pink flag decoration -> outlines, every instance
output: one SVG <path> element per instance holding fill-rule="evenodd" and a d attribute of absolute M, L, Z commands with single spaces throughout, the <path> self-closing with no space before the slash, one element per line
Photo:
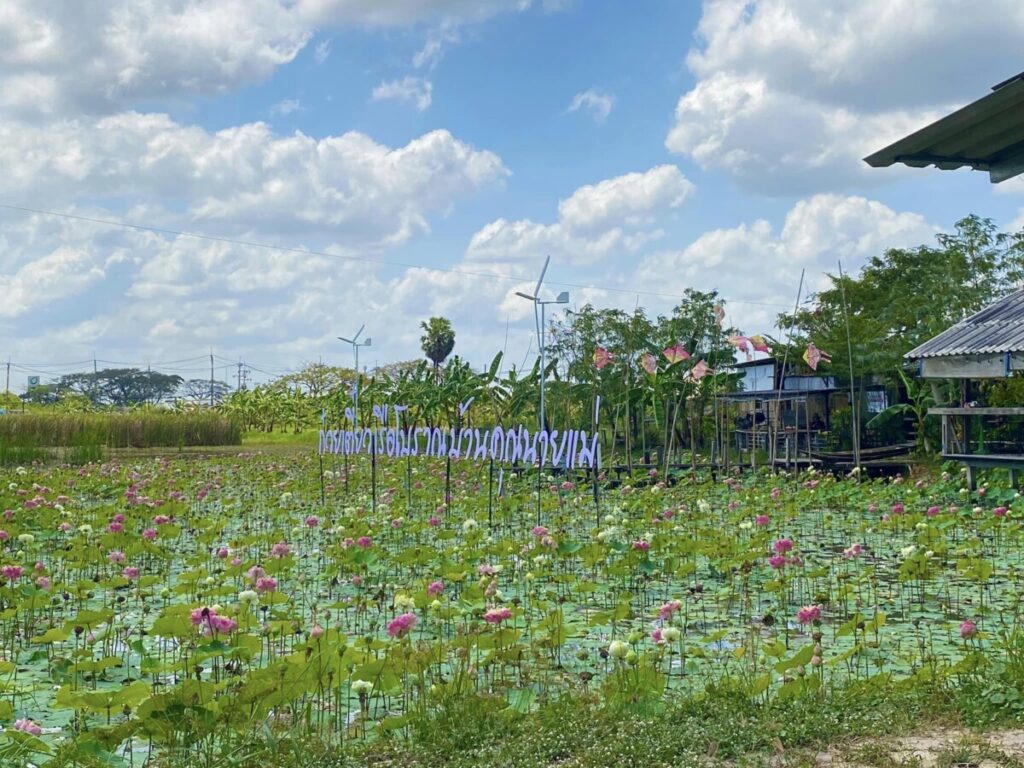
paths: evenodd
<path fill-rule="evenodd" d="M 728 338 L 727 342 L 738 350 L 744 352 L 748 361 L 752 359 L 752 350 L 750 344 L 751 340 L 747 337 L 742 335 L 733 335 Z"/>
<path fill-rule="evenodd" d="M 649 374 L 654 375 L 657 370 L 657 358 L 649 352 L 642 354 L 641 360 L 641 364 L 644 370 Z"/>
<path fill-rule="evenodd" d="M 763 353 L 769 353 L 770 349 L 766 340 L 762 335 L 755 335 L 749 339 L 754 350 Z"/>
<path fill-rule="evenodd" d="M 674 364 L 678 362 L 686 360 L 691 357 L 682 344 L 677 342 L 674 346 L 670 346 L 663 350 L 663 354 L 670 364 Z"/>
<path fill-rule="evenodd" d="M 716 319 L 716 323 L 720 328 L 722 325 L 725 317 L 725 313 L 724 308 L 720 305 L 715 305 L 713 311 L 714 315 Z"/>
<path fill-rule="evenodd" d="M 593 358 L 594 366 L 599 370 L 603 369 L 606 366 L 612 361 L 612 355 L 608 350 L 602 347 L 597 347 L 594 352 Z"/>
<path fill-rule="evenodd" d="M 727 343 L 733 346 L 738 350 L 743 351 L 748 351 L 750 340 L 745 336 L 736 334 L 729 337 L 728 336 Z"/>
<path fill-rule="evenodd" d="M 694 381 L 699 381 L 710 373 L 710 368 L 704 360 L 700 360 L 691 370 L 691 376 Z"/>
<path fill-rule="evenodd" d="M 816 371 L 820 362 L 831 363 L 831 358 L 829 354 L 817 348 L 813 342 L 808 345 L 803 357 L 804 360 L 812 370 Z"/>

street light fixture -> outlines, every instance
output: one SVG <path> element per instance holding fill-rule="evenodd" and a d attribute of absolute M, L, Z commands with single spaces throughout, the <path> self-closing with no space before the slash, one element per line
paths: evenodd
<path fill-rule="evenodd" d="M 351 345 L 353 350 L 355 363 L 354 402 L 354 412 L 353 425 L 358 427 L 359 403 L 359 387 L 360 381 L 359 358 L 359 347 L 370 347 L 372 343 L 372 339 L 368 337 L 362 342 L 358 341 L 359 337 L 365 328 L 365 324 L 363 324 L 351 340 L 344 337 L 336 337 L 340 340 Z"/>

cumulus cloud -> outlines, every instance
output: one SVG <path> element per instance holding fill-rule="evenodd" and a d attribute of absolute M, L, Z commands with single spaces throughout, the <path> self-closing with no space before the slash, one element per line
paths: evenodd
<path fill-rule="evenodd" d="M 140 4 L 131 0 L 85 0 L 71 4 L 57 0 L 7 0 L 0 9 L 0 107 L 9 113 L 31 116 L 112 111 L 140 100 L 170 99 L 222 93 L 244 84 L 262 80 L 281 65 L 291 61 L 310 38 L 311 26 L 282 0 L 224 0 L 215 4 L 198 0 L 168 0 Z"/>
<path fill-rule="evenodd" d="M 725 296 L 749 299 L 735 303 L 733 322 L 750 331 L 766 330 L 774 326 L 775 316 L 794 302 L 801 270 L 806 270 L 804 295 L 828 286 L 827 273 L 835 273 L 840 259 L 846 272 L 856 273 L 868 259 L 891 247 L 911 247 L 932 241 L 939 229 L 914 212 L 897 212 L 882 203 L 862 197 L 821 194 L 798 201 L 788 213 L 779 232 L 766 220 L 760 219 L 730 228 L 709 230 L 681 251 L 660 251 L 643 258 L 634 275 L 635 283 L 650 290 L 681 293 L 688 287 L 719 290 Z"/>
<path fill-rule="evenodd" d="M 375 26 L 406 26 L 423 22 L 456 22 L 479 21 L 503 12 L 527 10 L 531 5 L 531 0 L 299 0 L 298 9 L 306 17 L 318 23 L 347 24 L 361 24 Z"/>
<path fill-rule="evenodd" d="M 603 123 L 610 114 L 614 106 L 614 97 L 593 88 L 576 94 L 567 109 L 569 113 L 585 110 L 595 122 Z"/>
<path fill-rule="evenodd" d="M 697 80 L 693 88 L 681 96 L 666 144 L 671 151 L 689 156 L 704 168 L 726 170 L 741 186 L 758 192 L 787 194 L 846 189 L 889 180 L 902 170 L 883 172 L 866 168 L 860 158 L 984 93 L 987 87 L 1019 70 L 1019 41 L 1024 29 L 1024 6 L 1012 0 L 995 0 L 982 6 L 967 0 L 839 0 L 827 4 L 809 0 L 705 0 L 696 43 L 686 59 Z"/>
<path fill-rule="evenodd" d="M 411 76 L 407 76 L 402 79 L 383 82 L 377 85 L 372 92 L 372 97 L 374 101 L 387 100 L 394 100 L 411 103 L 418 111 L 424 111 L 431 105 L 433 86 L 429 80 Z"/>
<path fill-rule="evenodd" d="M 343 245 L 380 247 L 403 242 L 427 228 L 428 214 L 446 209 L 455 199 L 501 180 L 507 173 L 499 157 L 490 152 L 476 149 L 441 129 L 424 135 L 401 147 L 387 147 L 356 131 L 317 140 L 300 132 L 277 136 L 265 123 L 251 123 L 215 132 L 177 123 L 166 115 L 126 113 L 94 121 L 84 119 L 54 123 L 45 130 L 15 123 L 0 123 L 0 160 L 6 171 L 0 178 L 0 193 L 31 203 L 50 206 L 115 196 L 152 199 L 185 208 L 190 225 L 200 221 L 222 232 L 262 232 L 286 235 L 328 230 Z M 164 222 L 173 218 L 165 210 L 149 213 Z"/>
<path fill-rule="evenodd" d="M 549 225 L 528 220 L 511 221 L 500 218 L 486 225 L 473 235 L 467 253 L 469 259 L 497 261 L 517 260 L 545 253 L 557 254 L 572 264 L 595 263 L 617 250 L 634 251 L 664 234 L 655 224 L 655 216 L 680 207 L 694 192 L 694 185 L 674 165 L 661 165 L 642 173 L 632 173 L 578 188 L 571 196 L 559 202 L 559 220 Z"/>

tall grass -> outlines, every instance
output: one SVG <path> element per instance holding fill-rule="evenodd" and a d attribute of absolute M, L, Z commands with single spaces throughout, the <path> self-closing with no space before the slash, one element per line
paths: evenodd
<path fill-rule="evenodd" d="M 241 429 L 235 421 L 218 414 L 206 412 L 182 413 L 129 412 L 125 413 L 44 413 L 13 414 L 0 416 L 0 454 L 48 448 L 65 448 L 82 457 L 96 455 L 96 448 L 141 448 L 234 445 L 241 445 Z"/>

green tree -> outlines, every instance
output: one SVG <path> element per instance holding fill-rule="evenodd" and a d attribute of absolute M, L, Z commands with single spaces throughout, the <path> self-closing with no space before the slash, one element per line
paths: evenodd
<path fill-rule="evenodd" d="M 421 322 L 421 327 L 424 333 L 421 339 L 421 347 L 425 355 L 433 364 L 436 373 L 443 362 L 451 353 L 455 344 L 455 333 L 450 321 L 443 317 L 432 317 L 427 321 Z"/>

